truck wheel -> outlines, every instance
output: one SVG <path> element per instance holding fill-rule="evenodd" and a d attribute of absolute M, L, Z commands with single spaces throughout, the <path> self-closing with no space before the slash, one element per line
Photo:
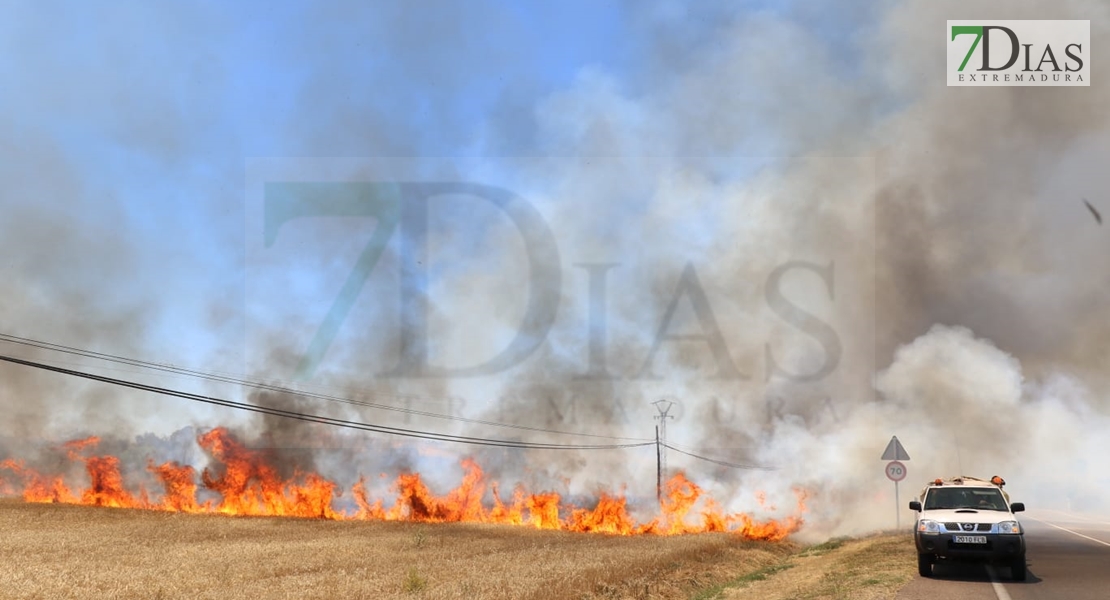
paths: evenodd
<path fill-rule="evenodd" d="M 933 556 L 929 554 L 924 554 L 918 553 L 918 565 L 919 575 L 923 577 L 931 577 L 933 572 Z"/>
<path fill-rule="evenodd" d="M 1013 561 L 1011 564 L 1011 571 L 1012 579 L 1016 581 L 1025 581 L 1027 576 L 1026 561 L 1024 555 Z"/>

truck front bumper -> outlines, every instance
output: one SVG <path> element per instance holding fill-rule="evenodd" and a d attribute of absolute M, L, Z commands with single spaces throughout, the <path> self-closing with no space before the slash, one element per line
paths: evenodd
<path fill-rule="evenodd" d="M 929 535 L 915 532 L 915 540 L 918 553 L 935 555 L 944 558 L 1003 562 L 1025 556 L 1025 543 L 1023 534 L 970 534 L 986 538 L 986 543 L 956 543 L 955 537 L 969 534 L 942 533 Z"/>

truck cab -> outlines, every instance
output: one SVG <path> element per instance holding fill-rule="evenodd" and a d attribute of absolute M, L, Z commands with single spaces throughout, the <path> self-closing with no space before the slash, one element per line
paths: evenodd
<path fill-rule="evenodd" d="M 909 503 L 909 508 L 917 512 L 914 535 L 918 556 L 919 575 L 931 578 L 934 565 L 941 561 L 969 560 L 982 561 L 1009 566 L 1013 580 L 1026 579 L 1026 550 L 1023 528 L 1014 515 L 1026 509 L 1022 502 L 1010 502 L 1009 495 L 1002 489 L 1005 483 L 1000 477 L 984 480 L 965 476 L 947 479 L 937 479 L 925 485 L 917 499 Z"/>

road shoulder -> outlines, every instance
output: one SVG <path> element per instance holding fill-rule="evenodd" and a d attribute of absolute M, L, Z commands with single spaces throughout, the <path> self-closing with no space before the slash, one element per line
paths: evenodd
<path fill-rule="evenodd" d="M 877 600 L 890 599 L 916 575 L 915 552 L 911 533 L 882 533 L 854 539 L 836 539 L 804 549 L 776 564 L 731 583 L 717 594 L 700 597 L 733 600 L 756 598 L 764 600 L 803 600 L 829 598 L 843 598 L 857 600 Z"/>

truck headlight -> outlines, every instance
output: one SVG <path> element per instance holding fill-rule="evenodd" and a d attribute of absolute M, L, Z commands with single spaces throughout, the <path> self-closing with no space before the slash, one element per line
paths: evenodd
<path fill-rule="evenodd" d="M 1021 532 L 1020 524 L 1016 521 L 1004 521 L 997 524 L 997 532 L 1007 534 L 1020 534 Z"/>
<path fill-rule="evenodd" d="M 917 527 L 917 531 L 924 534 L 939 534 L 940 530 L 940 523 L 936 521 L 923 519 L 923 520 L 918 521 Z"/>

